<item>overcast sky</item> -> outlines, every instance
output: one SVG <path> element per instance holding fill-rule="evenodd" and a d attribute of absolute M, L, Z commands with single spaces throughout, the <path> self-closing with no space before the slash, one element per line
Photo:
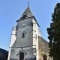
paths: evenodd
<path fill-rule="evenodd" d="M 23 12 L 24 12 L 28 5 L 28 2 L 30 2 L 29 6 L 30 4 L 30 8 L 32 13 L 36 18 L 40 26 L 40 30 L 42 34 L 42 37 L 46 40 L 48 41 L 48 37 L 47 39 L 48 35 L 46 30 L 48 26 L 49 27 L 51 20 L 51 16 L 54 10 L 54 6 L 55 8 L 56 3 L 60 2 L 60 0 L 0 0 L 0 48 L 2 48 L 8 50 L 9 48 L 10 41 L 11 37 L 12 27 L 16 25 L 16 21 L 20 18 Z"/>

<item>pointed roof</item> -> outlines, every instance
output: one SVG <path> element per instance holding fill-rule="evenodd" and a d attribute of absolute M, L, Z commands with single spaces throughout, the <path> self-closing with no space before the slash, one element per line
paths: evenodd
<path fill-rule="evenodd" d="M 28 6 L 22 15 L 19 19 L 20 20 L 24 18 L 24 19 L 27 18 L 34 16 L 33 15 L 30 10 L 29 6 Z"/>
<path fill-rule="evenodd" d="M 36 19 L 33 14 L 32 14 L 30 9 L 29 6 L 28 6 L 22 15 L 19 19 L 18 21 L 17 19 L 17 22 L 24 19 L 30 18 L 34 18 L 36 22 L 38 25 L 39 27 L 39 24 L 38 24 Z"/>
<path fill-rule="evenodd" d="M 30 10 L 29 5 L 24 12 L 23 15 L 27 15 L 28 17 L 32 17 L 33 16 Z"/>

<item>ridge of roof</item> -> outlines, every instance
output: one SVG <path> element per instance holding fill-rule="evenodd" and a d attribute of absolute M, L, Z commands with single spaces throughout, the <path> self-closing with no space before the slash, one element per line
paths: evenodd
<path fill-rule="evenodd" d="M 37 37 L 43 39 L 41 40 L 47 43 L 47 44 L 50 43 L 43 38 L 39 36 Z"/>

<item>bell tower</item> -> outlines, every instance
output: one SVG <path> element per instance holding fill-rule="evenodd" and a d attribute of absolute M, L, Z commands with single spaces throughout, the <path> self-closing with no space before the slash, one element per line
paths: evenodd
<path fill-rule="evenodd" d="M 29 6 L 28 6 L 22 15 L 17 21 L 17 23 L 16 27 L 13 28 L 12 33 L 10 45 L 9 55 L 8 56 L 8 60 L 40 60 L 38 59 L 39 57 L 38 44 L 38 36 L 42 36 L 41 35 L 39 31 L 39 24 L 38 24 L 36 19 L 31 12 Z"/>

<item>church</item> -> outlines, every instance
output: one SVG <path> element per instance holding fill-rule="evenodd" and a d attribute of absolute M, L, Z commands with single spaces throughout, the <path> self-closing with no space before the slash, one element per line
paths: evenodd
<path fill-rule="evenodd" d="M 32 13 L 29 6 L 28 6 L 20 18 L 16 21 L 17 23 L 17 25 L 16 26 L 12 28 L 12 32 L 10 44 L 9 49 L 8 60 L 52 60 L 52 59 L 49 55 L 49 49 L 48 42 L 44 39 L 42 38 L 41 33 L 39 29 L 40 27 L 35 17 Z"/>

